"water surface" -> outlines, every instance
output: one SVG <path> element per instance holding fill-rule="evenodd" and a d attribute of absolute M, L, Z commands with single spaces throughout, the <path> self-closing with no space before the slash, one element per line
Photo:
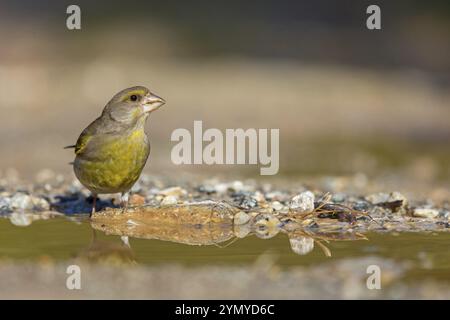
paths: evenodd
<path fill-rule="evenodd" d="M 281 268 L 289 268 L 297 266 L 309 266 L 339 259 L 370 256 L 389 258 L 412 265 L 405 279 L 432 279 L 450 282 L 450 251 L 448 247 L 450 240 L 450 233 L 414 233 L 386 234 L 372 233 L 366 234 L 367 240 L 322 242 L 330 251 L 332 257 L 328 257 L 316 242 L 311 252 L 302 255 L 295 253 L 291 247 L 288 234 L 281 232 L 269 239 L 262 239 L 253 234 L 241 239 L 236 238 L 214 245 L 191 245 L 154 239 L 144 239 L 128 238 L 130 248 L 123 241 L 120 236 L 108 235 L 92 228 L 88 219 L 72 220 L 65 217 L 46 220 L 39 220 L 26 227 L 15 226 L 7 219 L 0 219 L 0 258 L 20 262 L 36 262 L 45 259 L 60 262 L 78 257 L 93 262 L 131 262 L 143 265 L 153 265 L 174 263 L 192 267 L 197 266 L 228 265 L 253 265 L 263 254 L 269 254 Z"/>

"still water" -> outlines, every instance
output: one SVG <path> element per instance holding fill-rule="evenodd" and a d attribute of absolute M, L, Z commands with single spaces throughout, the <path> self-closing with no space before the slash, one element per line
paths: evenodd
<path fill-rule="evenodd" d="M 127 261 L 143 265 L 153 265 L 175 263 L 190 267 L 216 265 L 251 265 L 263 254 L 271 254 L 281 268 L 289 268 L 297 266 L 309 266 L 337 259 L 371 256 L 390 258 L 400 262 L 406 262 L 412 265 L 405 279 L 431 279 L 450 282 L 450 233 L 412 233 L 390 234 L 369 233 L 362 239 L 351 241 L 320 240 L 321 245 L 312 239 L 308 250 L 296 253 L 289 234 L 281 232 L 269 239 L 262 239 L 251 233 L 243 238 L 232 237 L 224 242 L 207 245 L 191 245 L 173 241 L 165 241 L 157 239 L 140 239 L 134 238 L 124 239 L 116 235 L 107 235 L 101 231 L 93 229 L 89 220 L 85 218 L 78 219 L 61 217 L 45 220 L 39 220 L 26 227 L 15 226 L 7 219 L 0 219 L 0 259 L 18 262 L 33 262 L 45 259 L 57 262 L 80 257 L 92 262 L 116 263 L 118 261 Z M 311 246 L 312 241 L 316 244 Z"/>

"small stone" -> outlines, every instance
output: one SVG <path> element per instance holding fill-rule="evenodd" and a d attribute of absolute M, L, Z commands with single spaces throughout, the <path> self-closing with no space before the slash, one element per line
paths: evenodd
<path fill-rule="evenodd" d="M 399 192 L 395 191 L 396 192 L 386 193 L 376 193 L 365 197 L 366 200 L 375 205 L 383 203 L 386 203 L 398 201 L 402 200 L 402 207 L 405 207 L 407 204 L 407 199 L 404 195 Z"/>
<path fill-rule="evenodd" d="M 265 198 L 270 201 L 284 201 L 289 199 L 289 198 L 288 194 L 278 191 L 272 191 L 274 192 L 269 192 L 265 194 Z"/>
<path fill-rule="evenodd" d="M 413 212 L 413 216 L 417 217 L 428 218 L 435 218 L 439 215 L 439 211 L 437 209 L 425 208 L 415 208 Z"/>
<path fill-rule="evenodd" d="M 244 184 L 240 181 L 236 181 L 232 182 L 229 186 L 229 189 L 232 191 L 236 192 L 243 191 L 244 189 Z"/>
<path fill-rule="evenodd" d="M 260 192 L 258 191 L 253 194 L 252 198 L 255 199 L 258 203 L 265 202 L 265 198 L 263 194 Z"/>
<path fill-rule="evenodd" d="M 178 201 L 176 197 L 172 195 L 170 195 L 165 197 L 164 197 L 160 204 L 163 206 L 173 205 L 177 204 Z"/>
<path fill-rule="evenodd" d="M 215 193 L 216 193 L 216 188 L 215 190 L 214 186 L 210 185 L 202 185 L 198 187 L 198 191 L 202 193 L 205 193 L 209 195 Z"/>
<path fill-rule="evenodd" d="M 450 212 L 446 210 L 444 210 L 440 212 L 439 216 L 442 218 L 446 219 L 450 219 Z M 0 210 L 1 212 L 1 208 Z"/>
<path fill-rule="evenodd" d="M 345 198 L 345 194 L 343 193 L 337 193 L 332 195 L 331 201 L 335 203 L 340 203 L 344 202 Z"/>
<path fill-rule="evenodd" d="M 32 196 L 22 193 L 17 193 L 11 198 L 10 207 L 13 210 L 34 210 L 38 211 L 49 210 L 49 204 L 45 199 Z"/>
<path fill-rule="evenodd" d="M 179 198 L 187 195 L 187 191 L 186 190 L 182 188 L 177 186 L 178 187 L 171 187 L 160 191 L 159 194 L 167 197 L 168 196 L 173 196 Z"/>
<path fill-rule="evenodd" d="M 250 215 L 249 215 L 242 211 L 238 211 L 234 216 L 234 225 L 241 225 L 245 224 L 251 219 Z"/>
<path fill-rule="evenodd" d="M 258 205 L 257 200 L 251 197 L 244 196 L 240 202 L 239 205 L 240 208 L 248 210 L 253 208 L 257 206 Z"/>
<path fill-rule="evenodd" d="M 281 211 L 283 208 L 284 207 L 283 204 L 282 205 L 279 201 L 275 201 L 271 203 L 271 206 L 274 211 Z"/>
<path fill-rule="evenodd" d="M 359 211 L 367 211 L 369 208 L 369 203 L 365 201 L 358 201 L 353 204 L 353 209 Z"/>
<path fill-rule="evenodd" d="M 11 202 L 10 198 L 6 197 L 4 197 L 0 196 L 0 214 L 2 214 L 10 212 L 10 204 Z"/>
<path fill-rule="evenodd" d="M 223 194 L 227 192 L 228 188 L 228 185 L 224 183 L 219 183 L 214 186 L 215 191 L 219 194 Z"/>
<path fill-rule="evenodd" d="M 314 201 L 315 197 L 313 193 L 310 191 L 305 191 L 293 197 L 289 205 L 290 209 L 297 211 L 297 212 L 306 213 L 312 212 L 314 209 Z"/>
<path fill-rule="evenodd" d="M 146 198 L 138 194 L 132 194 L 130 198 L 130 199 L 129 203 L 134 206 L 141 206 L 145 204 L 146 200 Z"/>
<path fill-rule="evenodd" d="M 305 255 L 311 252 L 314 248 L 314 239 L 309 237 L 299 237 L 297 238 L 293 238 L 289 239 L 290 244 L 293 252 L 299 255 Z"/>

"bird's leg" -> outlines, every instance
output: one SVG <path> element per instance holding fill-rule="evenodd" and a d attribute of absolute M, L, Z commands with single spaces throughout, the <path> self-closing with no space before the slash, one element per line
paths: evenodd
<path fill-rule="evenodd" d="M 92 210 L 89 217 L 93 217 L 92 216 L 96 211 L 96 206 L 97 194 L 92 194 L 93 200 Z"/>
<path fill-rule="evenodd" d="M 129 198 L 129 192 L 123 192 L 121 195 L 121 201 L 122 209 L 122 213 L 124 213 L 126 212 L 128 208 Z"/>
<path fill-rule="evenodd" d="M 129 237 L 127 236 L 121 236 L 121 240 L 124 245 L 130 248 L 131 248 L 129 241 Z"/>

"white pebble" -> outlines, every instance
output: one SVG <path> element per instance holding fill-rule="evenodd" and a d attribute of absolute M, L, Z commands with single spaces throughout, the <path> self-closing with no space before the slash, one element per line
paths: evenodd
<path fill-rule="evenodd" d="M 283 204 L 278 201 L 275 201 L 271 203 L 271 206 L 273 210 L 277 211 L 281 211 L 283 208 Z"/>
<path fill-rule="evenodd" d="M 10 208 L 13 210 L 37 210 L 41 211 L 44 210 L 48 210 L 50 206 L 48 202 L 45 199 L 32 196 L 22 193 L 17 193 L 11 198 L 10 203 Z"/>
<path fill-rule="evenodd" d="M 159 194 L 168 197 L 166 196 L 170 196 L 181 197 L 187 195 L 187 191 L 184 189 L 180 187 L 171 187 L 160 191 Z"/>
<path fill-rule="evenodd" d="M 314 194 L 310 191 L 305 191 L 293 197 L 290 203 L 289 207 L 297 212 L 306 213 L 312 212 L 314 209 L 314 202 L 315 198 Z"/>
<path fill-rule="evenodd" d="M 164 197 L 160 204 L 163 206 L 173 205 L 177 204 L 178 201 L 176 197 L 172 195 L 170 195 L 165 197 Z"/>
<path fill-rule="evenodd" d="M 430 218 L 435 218 L 439 215 L 439 211 L 437 209 L 423 208 L 415 208 L 413 214 L 415 217 Z"/>

